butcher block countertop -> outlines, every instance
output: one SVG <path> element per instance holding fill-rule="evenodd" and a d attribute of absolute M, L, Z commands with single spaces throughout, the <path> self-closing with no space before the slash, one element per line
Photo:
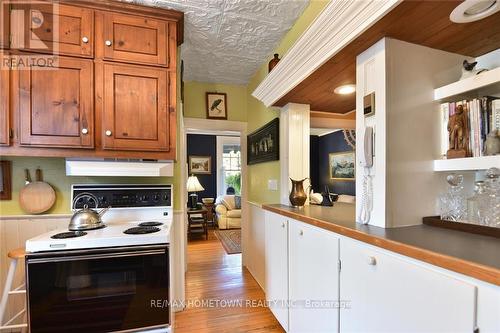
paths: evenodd
<path fill-rule="evenodd" d="M 335 207 L 309 206 L 299 209 L 284 205 L 262 205 L 263 209 L 294 219 L 391 251 L 493 284 L 500 286 L 500 239 L 496 238 L 425 225 L 420 225 L 392 228 L 383 228 L 355 223 L 355 208 L 354 204 L 335 203 Z"/>

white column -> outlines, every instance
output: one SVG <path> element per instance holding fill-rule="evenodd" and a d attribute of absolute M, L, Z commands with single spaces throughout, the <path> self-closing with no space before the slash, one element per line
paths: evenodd
<path fill-rule="evenodd" d="M 297 180 L 309 177 L 310 149 L 310 106 L 303 104 L 289 103 L 282 108 L 280 114 L 280 165 L 281 169 L 280 192 L 280 203 L 286 205 L 290 205 L 289 199 L 289 195 L 291 188 L 291 183 L 290 178 Z M 308 179 L 304 184 L 306 192 L 310 183 Z"/>

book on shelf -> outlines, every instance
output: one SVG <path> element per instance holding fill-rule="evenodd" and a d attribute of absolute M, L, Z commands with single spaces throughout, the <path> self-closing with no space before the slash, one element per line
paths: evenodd
<path fill-rule="evenodd" d="M 441 145 L 441 154 L 444 158 L 449 148 L 449 137 L 448 124 L 451 116 L 453 116 L 457 107 L 461 105 L 464 109 L 464 113 L 467 120 L 464 126 L 466 127 L 464 132 L 469 134 L 466 139 L 467 145 L 467 157 L 479 157 L 484 155 L 485 142 L 488 134 L 494 130 L 500 130 L 500 98 L 488 96 L 478 98 L 446 103 L 442 103 L 440 107 Z"/>

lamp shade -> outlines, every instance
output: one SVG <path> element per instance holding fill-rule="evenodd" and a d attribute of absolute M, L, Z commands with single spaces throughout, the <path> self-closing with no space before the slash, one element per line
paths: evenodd
<path fill-rule="evenodd" d="M 204 189 L 203 187 L 196 176 L 189 176 L 187 182 L 187 190 L 188 192 L 192 192 L 203 191 Z"/>

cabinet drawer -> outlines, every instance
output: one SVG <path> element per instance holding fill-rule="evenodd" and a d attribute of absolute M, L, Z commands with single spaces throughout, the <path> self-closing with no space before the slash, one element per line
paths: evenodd
<path fill-rule="evenodd" d="M 168 44 L 169 28 L 168 22 L 149 18 L 106 12 L 98 12 L 96 15 L 96 35 L 98 39 L 96 46 L 96 57 L 108 60 L 165 66 L 168 66 L 169 42 Z"/>
<path fill-rule="evenodd" d="M 35 52 L 48 53 L 89 57 L 93 56 L 94 33 L 93 32 L 93 11 L 89 9 L 65 5 L 48 4 L 43 4 L 37 2 L 32 4 L 24 4 L 14 5 L 11 16 L 12 37 L 11 48 L 15 49 L 28 50 Z"/>
<path fill-rule="evenodd" d="M 350 304 L 349 308 L 341 310 L 341 332 L 468 332 L 472 332 L 476 324 L 476 296 L 477 292 L 475 286 L 436 271 L 428 269 L 416 263 L 356 241 L 343 238 L 340 243 L 340 253 L 342 264 L 340 276 L 340 298 Z"/>
<path fill-rule="evenodd" d="M 134 66 L 112 63 L 96 64 L 97 83 L 98 87 L 96 92 L 102 109 L 102 148 L 112 150 L 159 151 L 169 151 L 170 147 L 170 129 L 168 104 L 169 100 L 168 82 L 169 78 L 166 70 L 144 66 Z"/>
<path fill-rule="evenodd" d="M 20 145 L 52 147 L 93 148 L 94 144 L 93 72 L 93 65 L 92 60 L 64 57 L 59 57 L 59 69 L 41 69 L 33 66 L 28 70 L 19 70 L 19 93 Z"/>

